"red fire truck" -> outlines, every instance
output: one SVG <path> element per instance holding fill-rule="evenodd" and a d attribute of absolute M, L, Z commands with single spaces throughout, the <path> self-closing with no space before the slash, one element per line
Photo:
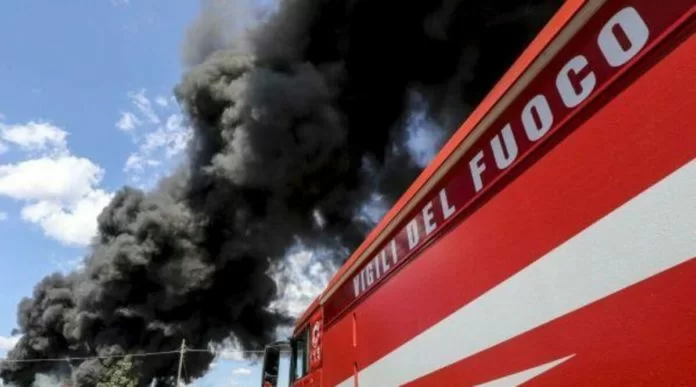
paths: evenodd
<path fill-rule="evenodd" d="M 568 0 L 335 276 L 299 319 L 291 341 L 290 380 L 292 386 L 388 387 L 393 386 L 696 386 L 696 59 L 695 0 Z M 276 384 L 279 343 L 266 349 L 264 383 Z"/>

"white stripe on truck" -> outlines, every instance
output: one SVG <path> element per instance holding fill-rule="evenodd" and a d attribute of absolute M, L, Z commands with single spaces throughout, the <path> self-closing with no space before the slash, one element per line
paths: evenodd
<path fill-rule="evenodd" d="M 531 380 L 540 375 L 543 374 L 573 357 L 575 355 L 571 355 L 519 372 L 496 379 L 492 381 L 477 385 L 474 387 L 508 387 L 519 386 L 524 383 Z"/>

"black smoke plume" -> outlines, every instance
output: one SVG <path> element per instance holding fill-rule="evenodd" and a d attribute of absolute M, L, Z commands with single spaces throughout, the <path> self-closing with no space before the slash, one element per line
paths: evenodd
<path fill-rule="evenodd" d="M 176 350 L 182 339 L 196 349 L 234 339 L 245 349 L 258 349 L 274 338 L 275 328 L 291 321 L 282 311 L 269 308 L 279 291 L 269 272 L 296 243 L 334 253 L 328 259 L 343 260 L 375 223 L 361 214 L 364 204 L 377 197 L 388 206 L 404 191 L 423 166 L 408 148 L 410 119 L 415 112 L 425 114 L 439 133 L 428 133 L 442 142 L 477 104 L 558 7 L 562 0 L 507 1 L 501 0 L 285 0 L 267 14 L 257 14 L 242 6 L 230 8 L 219 2 L 210 2 L 187 35 L 184 58 L 189 68 L 174 91 L 193 131 L 187 163 L 150 193 L 127 187 L 120 190 L 98 218 L 99 228 L 82 271 L 67 275 L 53 274 L 36 285 L 33 296 L 22 301 L 17 314 L 21 341 L 8 355 L 9 359 L 73 358 Z M 38 373 L 68 375 L 72 368 L 80 386 L 94 386 L 110 360 L 2 364 L 0 374 L 7 383 L 28 387 Z M 177 355 L 134 358 L 142 385 L 156 379 L 160 385 L 171 385 L 177 362 Z M 188 377 L 195 378 L 205 373 L 213 356 L 205 352 L 187 354 Z M 260 22 L 251 32 L 229 27 L 247 17 L 257 17 Z"/>

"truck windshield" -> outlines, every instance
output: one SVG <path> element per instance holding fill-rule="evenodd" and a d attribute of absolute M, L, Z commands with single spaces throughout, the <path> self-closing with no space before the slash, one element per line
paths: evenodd
<path fill-rule="evenodd" d="M 308 373 L 308 330 L 306 327 L 302 332 L 295 337 L 292 342 L 292 347 L 291 372 L 293 381 L 300 379 Z"/>

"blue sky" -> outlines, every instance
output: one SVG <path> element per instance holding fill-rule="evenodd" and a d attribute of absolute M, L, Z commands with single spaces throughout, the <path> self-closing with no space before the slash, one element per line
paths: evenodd
<path fill-rule="evenodd" d="M 188 134 L 171 93 L 182 73 L 180 49 L 185 30 L 198 13 L 199 1 L 143 0 L 9 0 L 0 2 L 0 56 L 0 252 L 0 273 L 2 280 L 0 302 L 0 358 L 12 343 L 11 330 L 16 327 L 16 305 L 21 298 L 31 294 L 34 283 L 52 271 L 74 269 L 94 228 L 96 215 L 114 191 L 125 184 L 148 186 L 178 162 Z M 244 386 L 258 384 L 258 370 L 242 362 L 220 359 L 207 377 L 197 382 L 196 386 Z"/>

